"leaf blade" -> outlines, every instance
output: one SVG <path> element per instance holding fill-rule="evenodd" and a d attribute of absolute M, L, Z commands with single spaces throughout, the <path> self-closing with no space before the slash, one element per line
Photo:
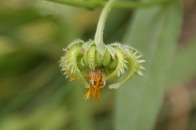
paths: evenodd
<path fill-rule="evenodd" d="M 131 27 L 131 32 L 128 32 L 125 41 L 127 42 L 134 41 L 133 47 L 135 47 L 139 50 L 144 53 L 147 63 L 144 65 L 146 69 L 144 73 L 145 77 L 144 78 L 138 77 L 129 82 L 123 87 L 118 91 L 117 99 L 116 118 L 116 130 L 124 129 L 143 130 L 149 130 L 153 129 L 156 120 L 156 116 L 160 108 L 164 92 L 166 82 L 168 81 L 167 76 L 169 72 L 171 64 L 172 58 L 173 53 L 175 49 L 175 44 L 177 40 L 179 33 L 182 19 L 180 3 L 177 1 L 173 1 L 169 6 L 163 7 L 157 7 L 146 9 L 142 9 L 136 12 L 135 18 Z M 126 104 L 126 107 L 123 105 Z"/>

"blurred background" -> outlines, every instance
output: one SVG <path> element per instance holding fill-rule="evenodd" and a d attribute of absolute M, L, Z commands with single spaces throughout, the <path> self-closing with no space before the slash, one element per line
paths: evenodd
<path fill-rule="evenodd" d="M 96 26 L 101 9 L 96 9 L 92 10 L 59 4 L 45 1 L 25 0 L 8 0 L 4 1 L 0 1 L 0 130 L 101 130 L 113 130 L 113 123 L 115 103 L 115 96 L 116 90 L 113 91 L 106 89 L 102 92 L 99 102 L 95 102 L 91 99 L 86 101 L 82 98 L 87 90 L 78 81 L 69 83 L 61 73 L 59 67 L 59 63 L 60 57 L 64 54 L 62 50 L 72 41 L 77 38 L 81 38 L 85 41 L 94 37 Z M 164 100 L 156 125 L 156 130 L 196 130 L 196 86 L 195 73 L 191 76 L 187 76 L 185 80 L 176 82 L 171 84 L 166 91 Z M 123 35 L 126 30 L 129 20 L 132 16 L 133 12 L 129 10 L 117 10 L 112 10 L 107 22 L 104 37 L 106 43 L 110 43 L 114 41 L 121 41 Z M 196 37 L 196 0 L 183 0 L 184 16 L 182 31 L 178 44 L 178 50 L 183 52 L 183 49 L 187 47 Z"/>

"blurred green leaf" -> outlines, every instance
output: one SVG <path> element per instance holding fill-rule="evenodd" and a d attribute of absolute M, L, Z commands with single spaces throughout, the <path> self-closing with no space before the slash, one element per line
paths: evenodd
<path fill-rule="evenodd" d="M 4 56 L 0 57 L 0 61 L 2 62 L 0 65 L 0 78 L 4 78 L 8 76 L 12 76 L 22 74 L 26 72 L 26 71 L 30 71 L 37 66 L 47 59 L 47 57 L 40 54 L 36 53 L 31 50 L 19 50 L 21 51 L 16 51 L 12 53 L 10 53 Z M 32 51 L 31 52 L 31 53 L 28 52 Z M 19 64 L 16 64 L 17 62 Z M 15 63 L 15 66 L 12 65 L 14 65 Z"/>
<path fill-rule="evenodd" d="M 133 42 L 132 46 L 144 53 L 146 61 L 147 61 L 145 65 L 146 71 L 144 71 L 144 77 L 138 77 L 133 80 L 131 80 L 123 87 L 117 92 L 117 103 L 115 123 L 115 130 L 152 130 L 155 124 L 157 115 L 159 111 L 161 105 L 164 92 L 165 88 L 170 72 L 171 62 L 173 58 L 173 53 L 175 49 L 175 45 L 180 31 L 182 20 L 182 13 L 180 3 L 180 1 L 171 1 L 171 3 L 166 6 L 161 6 L 145 9 L 138 10 L 135 15 L 134 19 L 131 26 L 130 26 L 124 41 L 129 43 Z"/>
<path fill-rule="evenodd" d="M 196 54 L 196 40 L 194 39 L 195 40 L 191 40 L 189 44 L 185 47 L 180 49 L 178 53 L 177 53 L 173 62 L 173 66 L 172 66 L 170 78 L 171 82 L 178 81 L 186 81 L 196 75 L 196 62 L 195 58 Z"/>
<path fill-rule="evenodd" d="M 115 2 L 114 7 L 114 8 L 123 9 L 129 9 L 136 8 L 147 7 L 161 4 L 165 4 L 169 2 L 169 0 L 152 0 L 147 2 L 133 1 L 127 1 Z M 49 1 L 59 3 L 67 5 L 77 6 L 80 7 L 84 7 L 90 9 L 92 9 L 100 7 L 104 7 L 106 3 L 106 1 L 102 0 L 46 0 Z"/>

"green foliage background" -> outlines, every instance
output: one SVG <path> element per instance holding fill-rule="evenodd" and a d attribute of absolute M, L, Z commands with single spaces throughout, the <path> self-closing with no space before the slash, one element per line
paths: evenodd
<path fill-rule="evenodd" d="M 181 31 L 183 16 L 182 3 L 177 0 L 158 2 L 148 0 L 145 8 L 145 3 L 139 4 L 133 3 L 139 1 L 125 1 L 132 3 L 127 7 L 121 7 L 116 4 L 115 8 L 121 8 L 112 11 L 106 24 L 104 35 L 105 43 L 110 43 L 118 40 L 131 45 L 144 53 L 144 58 L 146 59 L 144 77 L 136 77 L 117 90 L 103 89 L 99 103 L 92 100 L 86 101 L 82 97 L 87 90 L 78 82 L 69 82 L 65 79 L 60 71 L 58 62 L 63 54 L 62 49 L 66 47 L 70 42 L 77 38 L 85 40 L 92 39 L 94 36 L 96 26 L 101 9 L 93 9 L 96 7 L 102 7 L 102 0 L 80 0 L 76 1 L 76 5 L 70 6 L 65 4 L 66 0 L 51 1 L 44 1 L 9 0 L 0 2 L 0 130 L 101 130 L 147 130 L 158 129 L 154 127 L 159 119 L 156 117 L 160 111 L 164 95 L 169 86 L 177 82 L 184 82 L 188 81 L 194 77 L 196 73 L 196 63 L 195 58 L 196 52 L 195 39 L 191 40 L 187 47 L 179 49 L 177 42 Z M 97 3 L 89 9 L 83 8 L 77 2 Z M 193 130 L 196 126 L 192 125 L 186 129 Z M 192 110 L 195 109 L 193 104 Z M 124 2 L 119 0 L 118 2 Z"/>

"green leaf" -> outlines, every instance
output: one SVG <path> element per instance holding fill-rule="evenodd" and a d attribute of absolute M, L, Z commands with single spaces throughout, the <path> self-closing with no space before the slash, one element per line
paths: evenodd
<path fill-rule="evenodd" d="M 131 26 L 130 26 L 124 41 L 128 43 L 133 43 L 132 46 L 142 52 L 147 62 L 143 65 L 146 69 L 144 72 L 145 77 L 137 77 L 127 83 L 122 87 L 121 87 L 117 93 L 117 103 L 115 119 L 115 130 L 152 130 L 155 124 L 157 115 L 159 111 L 162 101 L 165 89 L 170 72 L 170 68 L 172 63 L 173 55 L 175 48 L 177 39 L 179 35 L 180 30 L 182 21 L 182 13 L 180 3 L 180 1 L 173 1 L 166 6 L 159 6 L 151 8 L 138 10 L 135 15 Z"/>
<path fill-rule="evenodd" d="M 173 64 L 171 71 L 170 80 L 172 82 L 179 81 L 184 82 L 182 81 L 186 81 L 196 75 L 196 60 L 194 60 L 196 55 L 196 39 L 192 40 L 194 41 L 191 40 L 189 44 L 185 48 L 181 48 L 181 49 L 177 54 L 174 59 Z"/>

